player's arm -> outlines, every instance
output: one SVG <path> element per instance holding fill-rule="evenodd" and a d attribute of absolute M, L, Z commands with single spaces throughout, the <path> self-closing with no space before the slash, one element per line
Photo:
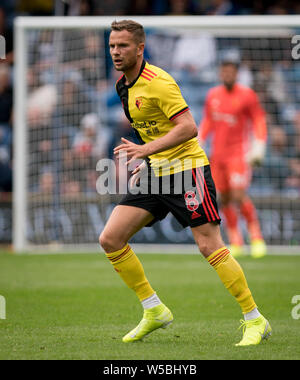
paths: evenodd
<path fill-rule="evenodd" d="M 164 151 L 179 145 L 197 136 L 197 127 L 190 111 L 188 110 L 171 121 L 175 126 L 165 135 L 144 145 L 145 152 L 147 156 Z"/>
<path fill-rule="evenodd" d="M 253 166 L 260 165 L 264 158 L 266 149 L 267 133 L 267 129 L 266 118 L 265 113 L 260 104 L 257 94 L 251 90 L 249 97 L 249 116 L 252 122 L 253 137 L 250 149 L 248 156 L 248 160 Z"/>
<path fill-rule="evenodd" d="M 129 159 L 128 164 L 136 159 L 144 158 L 152 155 L 169 149 L 179 145 L 197 136 L 198 133 L 196 124 L 190 111 L 188 110 L 171 121 L 175 125 L 167 134 L 150 142 L 143 145 L 139 145 L 132 142 L 124 138 L 121 139 L 123 143 L 114 149 L 114 154 L 117 154 L 121 151 L 126 151 Z"/>

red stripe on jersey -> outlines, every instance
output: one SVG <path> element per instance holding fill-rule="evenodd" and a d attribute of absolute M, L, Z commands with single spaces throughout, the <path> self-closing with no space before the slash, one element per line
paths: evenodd
<path fill-rule="evenodd" d="M 143 72 L 140 76 L 150 81 L 151 81 L 151 78 L 145 76 L 144 77 Z"/>
<path fill-rule="evenodd" d="M 169 120 L 172 121 L 179 116 L 184 113 L 188 111 L 189 109 L 189 107 L 186 107 L 186 108 L 172 116 Z"/>
<path fill-rule="evenodd" d="M 146 72 L 145 71 L 145 70 L 141 73 L 149 77 L 154 78 L 154 75 L 150 74 Z"/>
<path fill-rule="evenodd" d="M 152 75 L 157 76 L 157 74 L 156 74 L 152 71 L 145 67 L 144 70 L 145 72 L 145 70 L 151 74 L 154 74 Z"/>
<path fill-rule="evenodd" d="M 123 73 L 117 80 L 116 83 L 117 83 L 121 80 L 124 75 Z"/>

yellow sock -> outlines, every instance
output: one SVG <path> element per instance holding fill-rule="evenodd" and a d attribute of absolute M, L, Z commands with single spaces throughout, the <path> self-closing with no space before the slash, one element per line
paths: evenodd
<path fill-rule="evenodd" d="M 249 312 L 253 310 L 256 306 L 246 280 L 245 276 L 241 267 L 237 261 L 236 261 L 225 246 L 212 253 L 208 258 L 207 257 L 208 262 L 212 265 L 217 272 L 221 280 L 230 293 L 235 297 L 241 308 L 244 314 Z"/>
<path fill-rule="evenodd" d="M 116 252 L 106 253 L 106 255 L 111 262 L 115 269 L 126 284 L 130 288 L 135 291 L 140 301 L 141 301 L 149 297 L 155 293 L 145 276 L 144 270 L 141 263 L 129 245 L 127 244 L 126 246 Z"/>

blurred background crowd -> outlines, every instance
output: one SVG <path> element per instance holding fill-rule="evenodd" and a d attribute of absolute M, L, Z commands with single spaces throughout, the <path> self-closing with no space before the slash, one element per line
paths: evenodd
<path fill-rule="evenodd" d="M 113 158 L 112 149 L 122 136 L 134 138 L 129 125 L 123 114 L 114 86 L 118 74 L 112 68 L 107 48 L 108 32 L 96 31 L 76 31 L 57 33 L 49 31 L 33 31 L 29 33 L 28 70 L 27 76 L 28 88 L 28 115 L 30 156 L 29 169 L 29 190 L 34 193 L 50 194 L 54 193 L 71 196 L 78 194 L 95 194 L 97 177 L 96 164 L 100 158 Z M 147 29 L 147 41 L 146 58 L 152 63 L 168 69 L 178 82 L 197 122 L 201 120 L 204 100 L 209 88 L 218 83 L 218 64 L 225 56 L 240 63 L 240 82 L 255 89 L 267 113 L 269 139 L 267 155 L 263 166 L 255 171 L 251 190 L 253 194 L 300 194 L 300 61 L 291 59 L 291 37 L 229 38 L 197 32 L 190 35 L 173 32 L 159 33 Z M 104 1 L 86 0 L 53 1 L 49 0 L 0 0 L 0 34 L 6 39 L 6 60 L 0 60 L 0 199 L 7 199 L 12 190 L 12 156 L 14 51 L 13 44 L 13 20 L 18 15 L 169 15 L 267 15 L 300 14 L 300 3 L 292 1 L 243 1 L 241 6 L 238 1 L 214 0 L 151 0 L 108 0 Z"/>

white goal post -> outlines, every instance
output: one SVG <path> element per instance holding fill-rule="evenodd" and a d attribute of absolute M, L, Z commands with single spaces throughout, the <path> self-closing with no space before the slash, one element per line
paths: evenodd
<path fill-rule="evenodd" d="M 38 181 L 28 168 L 40 157 L 31 147 L 40 143 L 42 138 L 39 125 L 31 126 L 28 121 L 28 104 L 31 93 L 40 88 L 35 78 L 28 78 L 36 72 L 30 68 L 35 64 L 40 75 L 47 76 L 47 84 L 52 80 L 56 87 L 56 97 L 60 95 L 58 88 L 60 79 L 68 75 L 68 69 L 76 77 L 78 65 L 70 65 L 70 59 L 64 67 L 64 73 L 60 72 L 62 56 L 69 47 L 77 57 L 81 54 L 75 42 L 66 44 L 66 39 L 62 33 L 66 31 L 81 31 L 104 32 L 100 35 L 102 50 L 98 49 L 93 57 L 97 63 L 103 62 L 103 74 L 96 70 L 92 79 L 89 75 L 82 87 L 82 93 L 78 95 L 79 99 L 88 91 L 93 80 L 101 81 L 108 72 L 108 65 L 105 53 L 105 31 L 109 31 L 111 23 L 116 17 L 17 17 L 14 24 L 15 52 L 14 98 L 13 197 L 13 245 L 15 252 L 48 251 L 72 252 L 77 251 L 99 251 L 97 236 L 116 198 L 105 197 L 101 198 L 99 194 L 84 193 L 79 189 L 76 197 L 62 197 L 57 187 L 65 185 L 50 178 L 44 178 L 44 186 L 51 186 L 56 195 L 51 195 L 51 201 L 43 194 L 37 192 Z M 215 73 L 212 67 L 218 60 L 220 54 L 226 54 L 227 50 L 233 55 L 246 53 L 245 62 L 253 68 L 254 57 L 257 70 L 265 41 L 273 70 L 276 65 L 276 59 L 281 60 L 284 54 L 290 54 L 286 51 L 288 40 L 292 49 L 292 37 L 300 33 L 300 15 L 285 16 L 123 16 L 117 19 L 132 19 L 141 23 L 152 36 L 152 46 L 154 54 L 157 40 L 168 44 L 169 39 L 175 45 L 179 38 L 194 32 L 208 36 L 207 42 L 213 49 L 212 57 L 206 68 L 208 77 L 197 77 L 203 92 L 211 86 L 215 80 Z M 260 187 L 266 172 L 258 172 L 259 179 L 253 193 L 262 217 L 262 222 L 266 224 L 264 231 L 268 234 L 270 251 L 298 251 L 300 243 L 300 213 L 299 194 L 294 185 L 297 178 L 277 174 L 272 162 L 269 169 L 270 177 L 266 182 L 274 182 L 274 189 L 265 182 L 262 192 Z M 295 94 L 286 89 L 286 98 L 278 92 L 273 99 L 283 116 L 283 120 L 270 121 L 283 131 L 288 123 L 286 135 L 293 142 L 293 136 L 290 132 L 296 112 L 300 112 L 300 78 L 299 71 L 300 57 L 290 61 L 291 67 L 282 67 L 278 71 L 274 70 L 274 87 L 269 90 L 277 92 L 282 82 L 285 89 L 292 87 Z M 176 229 L 170 229 L 170 237 L 166 236 L 172 222 L 169 220 L 162 226 L 160 231 L 153 229 L 141 236 L 135 243 L 148 243 L 152 251 L 161 252 L 168 247 L 173 249 L 170 243 L 184 244 L 194 250 L 191 245 L 191 236 L 176 234 Z M 43 129 L 52 145 L 51 157 L 66 154 L 55 146 L 60 137 L 53 137 L 51 130 L 53 124 L 42 121 Z M 66 210 L 74 208 L 75 203 L 85 216 L 76 218 L 82 221 L 82 225 L 73 225 L 72 219 Z M 294 157 L 287 141 L 287 154 L 284 159 L 291 170 L 298 165 L 298 156 Z M 87 225 L 87 220 L 91 220 L 94 229 L 93 234 L 86 232 L 74 240 L 75 233 Z M 36 58 L 40 55 L 57 59 L 54 66 L 50 67 L 46 57 L 42 63 Z M 199 121 L 203 104 L 199 99 L 199 106 L 194 108 L 195 114 Z M 95 113 L 81 100 L 80 107 L 84 105 L 84 114 Z M 102 86 L 92 89 L 97 93 L 102 102 Z M 107 122 L 107 109 L 102 108 L 103 123 Z M 195 92 L 194 83 L 186 85 L 187 96 L 190 88 Z M 43 39 L 43 52 L 38 51 L 41 38 Z M 140 250 L 148 252 L 147 245 L 141 245 Z M 248 70 L 244 77 L 249 79 L 252 70 Z M 178 74 L 180 83 L 180 73 L 173 68 L 174 75 Z M 262 57 L 261 64 L 266 63 L 266 58 Z M 288 87 L 282 78 L 288 78 L 288 83 Z M 48 68 L 42 73 L 44 63 Z M 259 78 L 263 78 L 263 73 L 257 73 Z M 43 161 L 45 174 L 47 162 Z M 165 67 L 168 68 L 168 62 L 167 56 Z M 72 109 L 76 109 L 76 104 L 72 104 Z M 251 41 L 247 44 L 242 44 L 247 40 Z M 284 170 L 280 166 L 278 173 Z M 282 236 L 276 238 L 277 233 Z"/>

